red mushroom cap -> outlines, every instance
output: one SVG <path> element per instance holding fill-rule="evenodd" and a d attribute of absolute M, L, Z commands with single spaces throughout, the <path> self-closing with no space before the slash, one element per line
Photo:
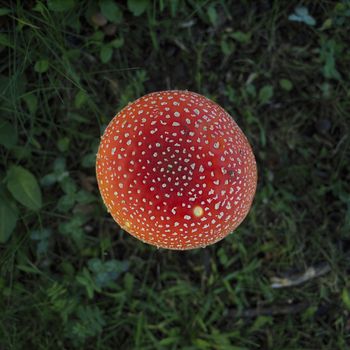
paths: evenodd
<path fill-rule="evenodd" d="M 97 156 L 96 169 L 99 188 L 105 204 L 113 217 L 121 227 L 142 241 L 159 247 L 182 250 L 203 247 L 221 240 L 241 223 L 248 213 L 255 193 L 257 182 L 257 170 L 254 155 L 247 139 L 230 115 L 217 104 L 203 96 L 193 92 L 173 90 L 150 93 L 129 104 L 116 115 L 107 127 L 102 137 Z"/>

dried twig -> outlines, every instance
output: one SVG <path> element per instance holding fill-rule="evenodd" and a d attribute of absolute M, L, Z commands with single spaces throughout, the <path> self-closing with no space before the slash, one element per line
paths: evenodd
<path fill-rule="evenodd" d="M 323 275 L 329 272 L 331 269 L 330 265 L 327 263 L 323 263 L 319 265 L 314 267 L 310 267 L 303 272 L 304 273 L 294 275 L 287 278 L 273 277 L 270 279 L 272 283 L 271 286 L 273 288 L 281 288 L 295 286 L 299 285 L 309 280 Z"/>

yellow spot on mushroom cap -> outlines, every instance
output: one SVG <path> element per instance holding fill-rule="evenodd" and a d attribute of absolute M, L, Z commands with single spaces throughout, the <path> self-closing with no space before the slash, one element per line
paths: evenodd
<path fill-rule="evenodd" d="M 202 207 L 200 206 L 195 206 L 193 210 L 194 215 L 197 217 L 198 217 L 202 216 L 204 212 Z"/>

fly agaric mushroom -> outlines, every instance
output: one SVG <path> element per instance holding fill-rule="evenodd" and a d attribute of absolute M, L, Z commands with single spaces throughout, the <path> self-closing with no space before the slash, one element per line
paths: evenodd
<path fill-rule="evenodd" d="M 181 250 L 203 247 L 219 241 L 239 226 L 248 213 L 252 203 L 257 183 L 257 170 L 254 155 L 247 139 L 236 123 L 224 109 L 204 96 L 188 91 L 173 90 L 150 93 L 129 104 L 114 117 L 103 134 L 97 155 L 96 168 L 98 184 L 103 200 L 108 210 L 121 227 L 140 240 L 158 247 Z"/>

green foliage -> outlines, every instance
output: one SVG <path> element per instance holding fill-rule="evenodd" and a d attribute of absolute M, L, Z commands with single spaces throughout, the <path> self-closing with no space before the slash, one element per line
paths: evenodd
<path fill-rule="evenodd" d="M 94 296 L 95 291 L 97 292 L 101 292 L 101 288 L 97 285 L 96 284 L 93 277 L 87 268 L 83 268 L 82 272 L 76 277 L 76 281 L 80 284 L 85 287 L 87 295 L 91 300 Z"/>
<path fill-rule="evenodd" d="M 103 45 L 101 48 L 100 54 L 100 58 L 102 63 L 107 63 L 111 60 L 113 52 L 113 50 L 111 46 L 107 45 Z"/>
<path fill-rule="evenodd" d="M 119 261 L 115 259 L 103 262 L 99 259 L 94 258 L 89 260 L 88 263 L 89 268 L 94 275 L 94 279 L 97 286 L 102 288 L 109 285 L 113 281 L 117 279 L 121 273 L 127 271 L 129 266 L 129 261 Z"/>
<path fill-rule="evenodd" d="M 67 177 L 61 183 L 62 188 L 65 193 L 59 200 L 57 204 L 57 209 L 62 212 L 68 212 L 73 207 L 75 203 L 88 204 L 94 201 L 95 197 L 90 193 L 82 189 L 78 190 L 78 188 L 75 183 L 71 178 Z"/>
<path fill-rule="evenodd" d="M 69 147 L 70 139 L 67 137 L 63 137 L 59 139 L 57 143 L 57 147 L 59 150 L 59 151 L 63 153 L 68 151 Z"/>
<path fill-rule="evenodd" d="M 0 145 L 2 145 L 9 149 L 13 148 L 16 144 L 18 139 L 17 131 L 15 127 L 15 126 L 4 120 L 0 122 Z"/>
<path fill-rule="evenodd" d="M 0 16 L 4 16 L 12 12 L 11 9 L 7 8 L 0 8 Z"/>
<path fill-rule="evenodd" d="M 87 217 L 82 214 L 76 214 L 67 220 L 59 223 L 58 229 L 61 234 L 74 241 L 78 247 L 83 247 L 85 239 L 85 235 L 83 225 L 88 219 Z M 65 196 L 61 198 L 61 206 L 60 210 L 66 211 L 73 206 L 73 201 L 69 201 L 70 197 Z"/>
<path fill-rule="evenodd" d="M 259 91 L 259 101 L 263 104 L 264 104 L 270 101 L 270 100 L 273 96 L 274 92 L 273 86 L 269 85 L 264 85 Z"/>
<path fill-rule="evenodd" d="M 78 306 L 76 314 L 77 320 L 73 321 L 67 325 L 67 331 L 68 337 L 71 337 L 75 345 L 78 346 L 85 342 L 87 338 L 95 336 L 102 332 L 103 327 L 106 323 L 103 317 L 103 312 L 96 306 Z"/>
<path fill-rule="evenodd" d="M 110 21 L 117 24 L 121 23 L 123 19 L 123 13 L 122 11 L 116 2 L 112 0 L 100 0 L 100 5 L 101 13 Z"/>
<path fill-rule="evenodd" d="M 47 4 L 49 9 L 55 12 L 64 12 L 72 9 L 75 5 L 75 0 L 47 0 Z"/>
<path fill-rule="evenodd" d="M 274 2 L 151 0 L 47 1 L 10 1 L 0 7 L 0 66 L 0 347 L 6 349 L 194 349 L 347 349 L 349 345 L 349 298 L 350 202 L 349 57 L 350 1 L 321 1 L 308 4 Z M 252 210 L 239 228 L 222 241 L 204 249 L 180 252 L 157 249 L 138 241 L 119 227 L 106 211 L 97 188 L 95 169 L 96 154 L 102 132 L 116 113 L 130 102 L 146 93 L 166 89 L 189 89 L 210 97 L 229 112 L 249 139 L 258 163 L 259 183 Z M 329 273 L 293 287 L 277 289 L 271 287 L 271 277 L 290 277 L 322 262 L 331 266 Z"/>
<path fill-rule="evenodd" d="M 211 5 L 210 7 L 209 5 L 207 12 L 209 19 L 209 20 L 214 27 L 216 25 L 218 20 L 218 16 L 217 12 L 215 8 L 215 6 Z"/>
<path fill-rule="evenodd" d="M 119 275 L 124 272 L 128 270 L 129 266 L 129 261 L 119 261 L 114 259 L 107 261 L 102 261 L 97 258 L 93 258 L 88 261 L 88 268 L 83 268 L 82 272 L 76 278 L 77 282 L 84 286 L 86 289 L 87 295 L 91 300 L 94 296 L 94 292 L 102 292 L 102 289 L 106 287 L 114 288 L 113 282 L 118 279 Z"/>
<path fill-rule="evenodd" d="M 8 240 L 12 233 L 15 227 L 18 220 L 18 211 L 16 207 L 10 203 L 3 193 L 0 193 L 0 243 L 4 243 Z"/>
<path fill-rule="evenodd" d="M 128 0 L 127 2 L 127 6 L 129 10 L 133 13 L 134 16 L 139 16 L 144 13 L 151 3 L 151 1 L 147 0 Z"/>
<path fill-rule="evenodd" d="M 79 90 L 76 95 L 74 100 L 74 104 L 75 108 L 79 109 L 83 107 L 88 101 L 88 97 L 89 98 L 85 91 L 81 90 Z"/>
<path fill-rule="evenodd" d="M 239 31 L 237 31 L 233 33 L 232 32 L 231 37 L 237 41 L 242 44 L 246 44 L 250 42 L 251 34 L 250 32 L 246 33 Z"/>
<path fill-rule="evenodd" d="M 54 183 L 63 181 L 68 175 L 69 177 L 69 173 L 70 172 L 66 171 L 66 163 L 65 159 L 60 157 L 56 159 L 53 165 L 53 172 L 46 175 L 40 180 L 41 185 L 45 187 L 53 185 Z"/>
<path fill-rule="evenodd" d="M 322 72 L 325 77 L 326 78 L 331 79 L 335 79 L 340 80 L 341 78 L 340 74 L 337 70 L 335 64 L 335 58 L 336 52 L 341 50 L 341 47 L 338 46 L 335 41 L 331 39 L 323 42 L 321 47 L 320 54 L 321 61 L 323 61 L 324 65 L 322 69 Z"/>
<path fill-rule="evenodd" d="M 30 235 L 31 239 L 37 242 L 36 255 L 39 257 L 47 253 L 48 252 L 50 237 L 52 236 L 52 232 L 51 229 L 42 229 L 40 230 L 33 230 Z"/>
<path fill-rule="evenodd" d="M 7 186 L 8 189 L 16 200 L 23 205 L 32 210 L 36 211 L 40 209 L 42 205 L 42 197 L 41 190 L 37 181 L 35 177 L 31 172 L 24 168 L 20 166 L 16 166 L 12 165 L 9 169 L 6 176 Z"/>
<path fill-rule="evenodd" d="M 69 316 L 73 314 L 77 307 L 77 300 L 70 295 L 66 285 L 55 281 L 46 289 L 46 297 L 48 300 L 49 307 L 53 312 L 58 314 L 62 319 L 63 323 L 67 323 Z"/>
<path fill-rule="evenodd" d="M 280 79 L 279 83 L 282 89 L 287 91 L 291 91 L 293 87 L 293 86 L 292 82 L 288 79 Z"/>
<path fill-rule="evenodd" d="M 46 59 L 42 59 L 38 61 L 37 61 L 34 66 L 34 70 L 39 73 L 45 73 L 49 68 L 49 61 Z"/>
<path fill-rule="evenodd" d="M 345 306 L 349 311 L 350 309 L 350 295 L 349 291 L 345 288 L 344 288 L 341 295 L 342 300 Z"/>
<path fill-rule="evenodd" d="M 0 45 L 3 46 L 7 46 L 13 48 L 13 46 L 10 40 L 8 35 L 3 33 L 0 33 Z"/>
<path fill-rule="evenodd" d="M 28 109 L 29 113 L 33 115 L 36 113 L 38 106 L 38 101 L 37 96 L 33 93 L 29 93 L 25 95 L 24 94 L 23 98 L 25 102 Z"/>

